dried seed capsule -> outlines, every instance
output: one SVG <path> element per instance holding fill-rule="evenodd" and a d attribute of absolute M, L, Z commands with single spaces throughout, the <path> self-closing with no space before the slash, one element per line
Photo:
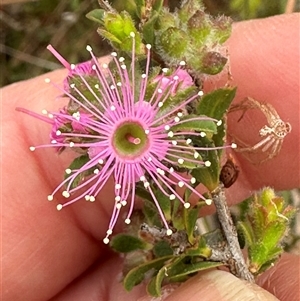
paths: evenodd
<path fill-rule="evenodd" d="M 239 168 L 238 167 L 235 163 L 233 157 L 230 155 L 221 170 L 220 176 L 220 180 L 223 184 L 225 188 L 228 188 L 233 185 L 236 180 L 237 180 L 239 172 Z"/>

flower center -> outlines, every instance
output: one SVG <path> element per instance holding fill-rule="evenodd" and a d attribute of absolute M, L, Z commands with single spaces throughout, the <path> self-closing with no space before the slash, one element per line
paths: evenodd
<path fill-rule="evenodd" d="M 112 145 L 116 153 L 120 158 L 130 160 L 136 160 L 140 156 L 144 154 L 144 152 L 148 150 L 149 144 L 149 140 L 142 125 L 140 123 L 133 121 L 125 121 L 118 126 L 113 136 L 112 141 Z"/>

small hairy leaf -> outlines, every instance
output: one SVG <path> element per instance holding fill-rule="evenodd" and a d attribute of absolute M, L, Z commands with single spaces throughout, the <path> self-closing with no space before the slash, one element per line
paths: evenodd
<path fill-rule="evenodd" d="M 146 273 L 151 270 L 153 270 L 153 274 L 154 274 L 164 266 L 165 262 L 166 262 L 172 258 L 172 256 L 166 256 L 151 261 L 141 265 L 131 270 L 125 277 L 123 281 L 123 284 L 126 290 L 129 291 L 136 285 L 140 283 L 145 277 L 145 273 Z"/>
<path fill-rule="evenodd" d="M 201 262 L 197 262 L 189 264 L 184 264 L 184 267 L 180 266 L 176 267 L 177 268 L 172 271 L 171 272 L 171 267 L 169 272 L 168 270 L 168 273 L 174 275 L 169 277 L 169 281 L 176 282 L 181 279 L 184 277 L 182 276 L 187 276 L 194 273 L 199 272 L 199 271 L 213 268 L 218 267 L 223 265 L 223 263 L 219 262 L 203 261 L 199 261 Z"/>
<path fill-rule="evenodd" d="M 70 171 L 79 169 L 83 166 L 88 162 L 90 161 L 90 159 L 88 155 L 82 155 L 82 156 L 75 158 L 71 164 L 70 163 L 69 169 L 72 170 Z M 85 177 L 93 173 L 94 168 L 91 169 L 84 172 L 79 173 L 77 177 L 73 180 L 70 187 L 71 189 L 76 188 Z M 65 174 L 64 178 L 66 179 L 70 177 L 73 174 L 66 173 Z"/>
<path fill-rule="evenodd" d="M 91 20 L 99 23 L 103 25 L 104 24 L 104 20 L 103 20 L 105 15 L 105 11 L 102 9 L 95 9 L 87 14 L 86 15 L 87 18 Z"/>
<path fill-rule="evenodd" d="M 110 243 L 110 245 L 114 250 L 118 252 L 125 253 L 131 252 L 140 249 L 149 249 L 151 246 L 137 237 L 131 235 L 125 234 L 116 234 L 112 239 Z"/>

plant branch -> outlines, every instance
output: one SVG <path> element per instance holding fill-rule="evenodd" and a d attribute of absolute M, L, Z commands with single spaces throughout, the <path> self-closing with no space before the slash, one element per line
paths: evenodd
<path fill-rule="evenodd" d="M 225 237 L 228 243 L 228 247 L 232 258 L 228 262 L 231 272 L 240 278 L 248 281 L 254 283 L 254 276 L 250 272 L 247 266 L 240 248 L 235 227 L 228 207 L 226 201 L 225 193 L 223 184 L 220 184 L 212 193 L 212 198 L 215 205 L 218 217 L 220 223 Z"/>

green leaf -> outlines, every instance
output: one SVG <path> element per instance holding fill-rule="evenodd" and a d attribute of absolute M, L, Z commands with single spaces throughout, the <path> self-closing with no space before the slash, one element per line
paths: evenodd
<path fill-rule="evenodd" d="M 221 120 L 228 109 L 235 96 L 236 90 L 236 88 L 221 88 L 203 96 L 197 108 L 197 112 L 199 115 L 203 115 L 214 118 L 218 120 Z"/>
<path fill-rule="evenodd" d="M 267 221 L 266 222 L 267 214 L 267 213 L 264 207 L 260 205 L 256 202 L 255 201 L 252 205 L 251 216 L 250 220 L 252 228 L 253 228 L 253 232 L 255 235 L 256 240 L 258 240 L 262 238 L 263 237 L 263 233 L 265 229 Z"/>
<path fill-rule="evenodd" d="M 110 244 L 111 248 L 118 252 L 122 253 L 126 253 L 141 249 L 143 250 L 148 249 L 150 249 L 152 246 L 144 241 L 143 241 L 137 237 L 131 235 L 125 234 L 116 234 L 111 240 Z"/>
<path fill-rule="evenodd" d="M 175 266 L 172 270 L 171 266 L 169 270 L 168 268 L 168 273 L 171 277 L 168 277 L 169 281 L 175 282 L 182 278 L 183 276 L 187 276 L 194 273 L 204 270 L 218 267 L 224 265 L 223 263 L 219 262 L 203 261 L 199 261 L 201 262 L 197 262 L 188 264 L 182 264 Z"/>
<path fill-rule="evenodd" d="M 161 294 L 161 288 L 163 280 L 166 276 L 166 268 L 164 267 L 161 269 L 160 269 L 156 276 L 153 277 L 150 281 L 147 286 L 147 291 L 151 296 L 155 297 L 159 297 Z"/>
<path fill-rule="evenodd" d="M 159 15 L 156 11 L 154 11 L 150 19 L 144 24 L 142 29 L 143 35 L 143 37 L 146 43 L 153 45 L 155 40 L 155 32 L 154 27 L 158 19 Z"/>
<path fill-rule="evenodd" d="M 157 208 L 154 203 L 151 194 L 142 186 L 141 182 L 138 182 L 136 187 L 136 191 L 135 192 L 137 196 L 141 198 L 144 202 L 142 210 L 145 217 L 145 220 L 147 224 L 161 228 L 162 226 L 161 218 L 158 212 Z"/>
<path fill-rule="evenodd" d="M 184 230 L 185 228 L 184 220 L 183 215 L 183 210 L 187 210 L 183 207 L 183 205 L 177 198 L 173 201 L 172 216 L 172 222 L 174 227 L 178 230 Z"/>
<path fill-rule="evenodd" d="M 165 262 L 166 262 L 172 258 L 174 256 L 166 256 L 151 261 L 141 265 L 131 270 L 125 277 L 123 281 L 124 288 L 128 291 L 132 290 L 133 287 L 143 281 L 145 277 L 145 273 L 146 273 L 151 270 L 153 270 L 153 274 L 154 274 L 164 266 Z"/>
<path fill-rule="evenodd" d="M 86 15 L 87 18 L 91 20 L 101 24 L 103 25 L 104 23 L 104 19 L 106 12 L 102 9 L 95 9 L 93 10 L 87 14 Z"/>
<path fill-rule="evenodd" d="M 195 118 L 200 118 L 201 116 L 190 114 L 187 116 L 183 116 L 185 117 L 181 118 L 180 123 L 173 126 L 172 126 L 170 130 L 174 132 L 189 130 L 197 132 L 204 132 L 207 134 L 208 138 L 213 136 L 213 134 L 217 134 L 217 127 L 215 122 L 210 120 L 191 120 L 191 119 Z M 205 118 L 205 116 L 202 117 Z"/>
<path fill-rule="evenodd" d="M 171 203 L 170 198 L 163 193 L 160 189 L 156 189 L 156 191 L 153 189 L 151 190 L 155 191 L 154 193 L 161 209 L 162 210 L 167 221 L 170 221 L 171 219 Z"/>
<path fill-rule="evenodd" d="M 79 169 L 91 160 L 87 154 L 76 158 L 73 161 L 70 165 L 69 168 L 71 170 L 75 170 Z M 70 184 L 70 189 L 76 188 L 83 179 L 87 176 L 93 173 L 94 167 L 84 172 L 78 174 L 72 182 L 71 186 Z M 72 174 L 65 173 L 65 174 L 64 178 L 66 179 L 70 177 Z"/>
<path fill-rule="evenodd" d="M 163 240 L 161 240 L 156 243 L 153 248 L 153 252 L 156 258 L 157 257 L 161 257 L 173 255 L 173 250 L 170 246 L 169 243 Z"/>
<path fill-rule="evenodd" d="M 242 236 L 245 241 L 246 245 L 249 246 L 253 244 L 255 239 L 254 237 L 253 230 L 249 224 L 250 223 L 239 221 L 237 225 L 237 229 L 238 231 Z"/>
<path fill-rule="evenodd" d="M 162 226 L 161 218 L 158 212 L 157 208 L 154 204 L 152 200 L 151 201 L 144 199 L 144 204 L 142 209 L 145 216 L 145 221 L 146 219 L 147 224 L 161 228 Z"/>
<path fill-rule="evenodd" d="M 104 89 L 101 85 L 99 89 L 99 81 L 98 77 L 94 75 L 88 76 L 81 76 L 75 75 L 68 78 L 68 85 L 74 84 L 76 87 L 76 89 L 70 89 L 70 94 L 79 101 L 93 111 L 98 110 L 103 111 L 103 108 L 99 104 L 97 97 L 102 98 L 100 90 Z M 78 111 L 80 107 L 80 105 L 72 100 L 69 101 L 68 108 L 68 113 L 74 113 Z M 84 78 L 85 82 L 81 79 Z M 98 86 L 95 85 L 98 84 Z"/>
<path fill-rule="evenodd" d="M 236 92 L 236 88 L 221 88 L 203 96 L 197 108 L 198 114 L 202 114 L 215 119 L 219 120 L 223 120 L 222 125 L 218 127 L 218 133 L 212 137 L 216 146 L 223 146 L 226 132 L 225 121 L 225 114 L 229 108 L 235 96 Z M 217 151 L 220 158 L 222 154 L 222 150 Z"/>
<path fill-rule="evenodd" d="M 196 178 L 196 180 L 205 185 L 208 190 L 212 191 L 218 186 L 219 182 L 220 165 L 219 158 L 217 150 L 204 150 L 202 151 L 198 150 L 198 152 L 202 158 L 203 161 L 208 161 L 212 164 L 208 167 L 198 168 L 191 171 L 191 175 Z M 202 138 L 193 138 L 194 145 L 197 146 L 207 148 L 211 148 L 215 147 L 214 143 L 210 141 L 206 136 Z"/>
<path fill-rule="evenodd" d="M 99 28 L 97 30 L 98 34 L 102 36 L 104 38 L 105 38 L 115 45 L 117 47 L 119 47 L 114 44 L 117 43 L 115 44 L 120 44 L 123 42 L 115 36 L 109 32 L 103 29 Z"/>
<path fill-rule="evenodd" d="M 135 0 L 136 6 L 136 12 L 139 18 L 141 19 L 145 12 L 145 0 Z"/>
<path fill-rule="evenodd" d="M 184 219 L 186 231 L 188 238 L 189 242 L 193 245 L 195 242 L 195 238 L 194 233 L 197 219 L 198 219 L 200 208 L 200 206 L 194 206 L 193 208 L 185 209 L 184 212 Z"/>
<path fill-rule="evenodd" d="M 280 241 L 283 237 L 286 230 L 286 220 L 278 220 L 268 224 L 268 225 L 264 231 L 263 235 L 262 242 L 267 249 L 270 250 L 280 243 Z"/>
<path fill-rule="evenodd" d="M 155 0 L 152 5 L 152 10 L 155 11 L 160 12 L 162 10 L 163 6 L 164 0 Z"/>

